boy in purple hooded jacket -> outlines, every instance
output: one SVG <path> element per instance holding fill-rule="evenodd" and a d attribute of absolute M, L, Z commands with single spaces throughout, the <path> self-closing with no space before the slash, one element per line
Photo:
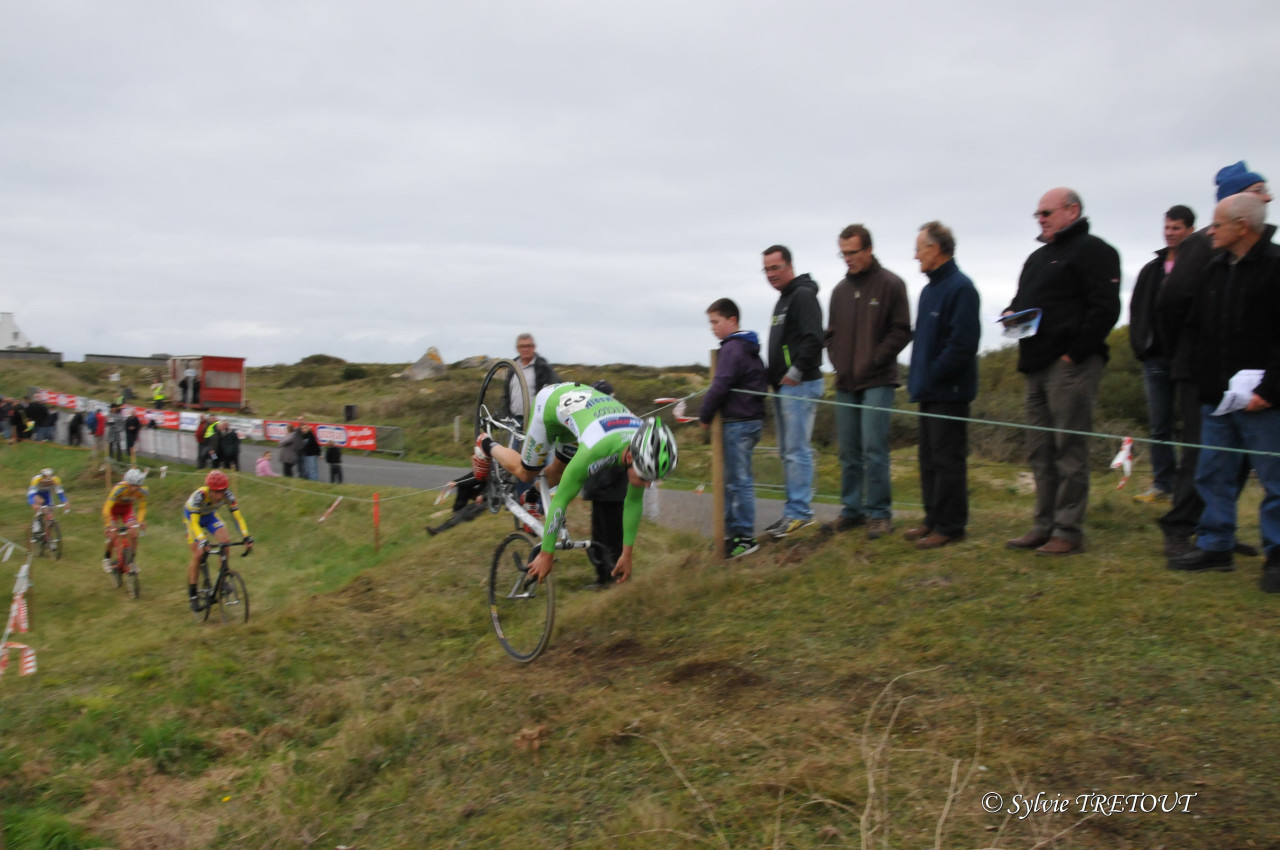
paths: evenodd
<path fill-rule="evenodd" d="M 714 302 L 707 310 L 712 333 L 722 341 L 714 378 L 702 404 L 699 419 L 705 430 L 718 412 L 723 418 L 725 497 L 725 519 L 728 557 L 735 558 L 755 552 L 759 546 L 754 534 L 755 514 L 752 453 L 761 436 L 764 416 L 764 393 L 768 392 L 766 369 L 759 355 L 760 345 L 755 331 L 739 331 L 739 310 L 735 302 L 725 297 Z"/>

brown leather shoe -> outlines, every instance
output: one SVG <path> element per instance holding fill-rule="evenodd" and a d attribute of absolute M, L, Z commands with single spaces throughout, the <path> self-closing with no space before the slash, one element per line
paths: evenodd
<path fill-rule="evenodd" d="M 925 537 L 929 536 L 932 531 L 928 526 L 920 525 L 907 529 L 903 534 L 904 539 L 910 542 L 916 542 Z"/>
<path fill-rule="evenodd" d="M 1025 550 L 1037 549 L 1049 542 L 1050 536 L 1037 532 L 1033 530 L 1018 538 L 1011 539 L 1006 542 L 1006 548 L 1012 549 Z"/>
<path fill-rule="evenodd" d="M 937 532 L 933 532 L 915 542 L 916 548 L 920 550 L 928 550 L 937 549 L 947 545 L 964 539 L 965 534 L 947 535 Z"/>
<path fill-rule="evenodd" d="M 1065 555 L 1076 554 L 1084 551 L 1084 544 L 1070 541 L 1064 538 L 1058 537 L 1051 537 L 1046 543 L 1035 550 L 1038 555 Z"/>

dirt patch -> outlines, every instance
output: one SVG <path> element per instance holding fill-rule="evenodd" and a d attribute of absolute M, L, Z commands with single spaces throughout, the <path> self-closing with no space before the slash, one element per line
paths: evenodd
<path fill-rule="evenodd" d="M 746 688 L 756 687 L 764 683 L 764 678 L 731 662 L 719 660 L 701 660 L 680 664 L 666 677 L 666 681 L 673 684 L 698 683 L 710 684 L 720 691 L 728 692 Z"/>

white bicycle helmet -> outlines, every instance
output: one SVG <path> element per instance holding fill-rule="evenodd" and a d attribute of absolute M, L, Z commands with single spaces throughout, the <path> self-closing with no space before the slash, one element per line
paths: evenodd
<path fill-rule="evenodd" d="M 45 468 L 40 471 L 40 476 L 42 479 L 49 480 L 53 479 L 55 477 L 53 468 Z"/>
<path fill-rule="evenodd" d="M 632 465 L 638 475 L 648 481 L 655 481 L 666 477 L 677 465 L 678 453 L 676 439 L 667 425 L 656 417 L 648 417 L 633 437 L 631 443 Z"/>
<path fill-rule="evenodd" d="M 124 480 L 128 485 L 139 486 L 145 481 L 146 474 L 143 470 L 135 468 L 131 468 L 124 474 Z"/>

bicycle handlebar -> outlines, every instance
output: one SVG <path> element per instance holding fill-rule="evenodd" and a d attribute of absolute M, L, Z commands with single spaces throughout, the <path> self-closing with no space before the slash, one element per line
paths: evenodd
<path fill-rule="evenodd" d="M 245 540 L 231 542 L 206 544 L 206 551 L 212 554 L 221 554 L 223 550 L 239 546 L 247 546 L 253 541 Z M 247 549 L 240 557 L 246 557 L 251 553 Z"/>

